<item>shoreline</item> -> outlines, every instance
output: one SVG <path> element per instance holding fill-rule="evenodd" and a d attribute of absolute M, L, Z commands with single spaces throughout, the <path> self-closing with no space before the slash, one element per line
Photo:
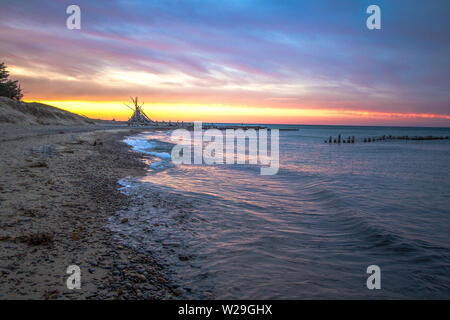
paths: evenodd
<path fill-rule="evenodd" d="M 166 279 L 162 269 L 153 257 L 124 246 L 113 239 L 113 233 L 107 227 L 108 220 L 116 211 L 126 209 L 131 200 L 119 191 L 118 179 L 145 175 L 145 167 L 140 154 L 121 141 L 124 136 L 142 131 L 136 128 L 106 128 L 99 126 L 56 126 L 50 130 L 45 127 L 32 127 L 33 136 L 27 134 L 31 128 L 3 126 L 0 131 L 14 132 L 14 136 L 3 137 L 0 141 L 0 169 L 4 173 L 0 179 L 0 299 L 175 299 L 180 293 Z M 81 269 L 81 290 L 68 290 L 65 282 L 69 276 L 66 272 L 67 266 L 77 264 Z"/>

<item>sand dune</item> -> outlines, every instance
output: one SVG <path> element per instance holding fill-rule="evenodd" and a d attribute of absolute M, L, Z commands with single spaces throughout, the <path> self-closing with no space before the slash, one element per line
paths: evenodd
<path fill-rule="evenodd" d="M 39 103 L 33 102 L 28 103 L 14 100 L 4 97 L 0 97 L 0 124 L 29 125 L 63 125 L 86 124 L 94 124 L 93 120 L 81 116 L 55 107 Z"/>

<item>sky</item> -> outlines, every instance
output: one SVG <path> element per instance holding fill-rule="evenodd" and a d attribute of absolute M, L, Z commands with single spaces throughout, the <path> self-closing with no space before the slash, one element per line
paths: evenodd
<path fill-rule="evenodd" d="M 130 110 L 124 106 L 132 95 L 145 102 L 144 110 L 154 120 L 254 123 L 382 125 L 433 126 L 450 126 L 450 2 L 446 0 L 421 1 L 409 0 L 382 1 L 374 0 L 324 0 L 308 1 L 271 0 L 112 1 L 64 1 L 0 0 L 0 60 L 7 64 L 12 78 L 20 81 L 27 101 L 40 101 L 94 118 L 125 120 L 130 116 Z M 81 30 L 68 30 L 66 8 L 73 3 L 81 7 Z M 374 4 L 381 8 L 381 30 L 370 30 L 366 27 L 367 7 Z"/>

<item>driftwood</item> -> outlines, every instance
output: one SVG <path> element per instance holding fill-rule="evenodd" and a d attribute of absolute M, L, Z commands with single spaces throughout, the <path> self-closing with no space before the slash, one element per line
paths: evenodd
<path fill-rule="evenodd" d="M 144 103 L 140 104 L 138 102 L 138 97 L 134 98 L 130 97 L 133 103 L 133 107 L 130 106 L 126 104 L 124 104 L 134 112 L 128 121 L 128 125 L 138 125 L 136 126 L 143 125 L 151 125 L 153 122 L 144 112 L 142 107 Z"/>

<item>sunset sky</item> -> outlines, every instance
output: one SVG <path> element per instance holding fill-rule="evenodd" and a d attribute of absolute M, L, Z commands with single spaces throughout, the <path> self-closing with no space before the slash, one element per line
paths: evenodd
<path fill-rule="evenodd" d="M 12 78 L 19 80 L 24 90 L 26 101 L 41 101 L 94 118 L 125 120 L 131 113 L 123 104 L 133 95 L 145 102 L 144 109 L 153 120 L 227 122 L 318 124 L 450 126 L 450 18 L 450 1 L 404 1 L 352 0 L 342 1 L 234 0 L 174 1 L 166 0 L 144 1 L 0 1 L 0 60 L 8 65 Z M 66 7 L 75 3 L 81 7 L 81 30 L 66 29 Z M 372 4 L 380 5 L 382 30 L 366 29 L 366 8 Z"/>

